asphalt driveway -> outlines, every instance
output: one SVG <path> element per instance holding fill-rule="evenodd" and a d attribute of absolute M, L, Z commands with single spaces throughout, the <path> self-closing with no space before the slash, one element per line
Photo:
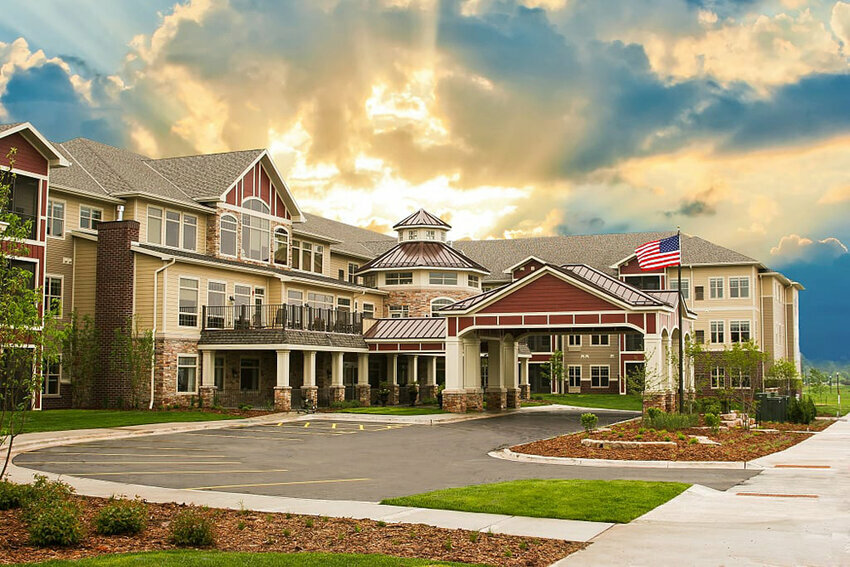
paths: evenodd
<path fill-rule="evenodd" d="M 527 478 L 570 478 L 660 480 L 696 483 L 724 490 L 755 475 L 755 471 L 707 469 L 659 469 L 563 466 L 508 462 L 487 456 L 493 449 L 580 430 L 580 410 L 558 410 L 526 412 L 485 419 L 433 426 L 347 421 L 341 414 L 339 421 L 290 421 L 276 424 L 198 431 L 150 437 L 96 442 L 44 449 L 18 455 L 14 464 L 32 469 L 119 482 L 177 488 L 309 498 L 370 501 L 443 488 Z M 597 410 L 600 426 L 638 415 Z"/>

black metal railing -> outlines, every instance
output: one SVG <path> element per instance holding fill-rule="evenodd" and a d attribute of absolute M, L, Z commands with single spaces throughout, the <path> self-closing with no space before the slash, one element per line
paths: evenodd
<path fill-rule="evenodd" d="M 354 313 L 344 310 L 320 308 L 302 305 L 279 304 L 246 305 L 213 306 L 202 306 L 203 330 L 233 330 L 278 329 L 300 330 L 352 334 L 363 334 L 363 317 L 361 313 Z"/>

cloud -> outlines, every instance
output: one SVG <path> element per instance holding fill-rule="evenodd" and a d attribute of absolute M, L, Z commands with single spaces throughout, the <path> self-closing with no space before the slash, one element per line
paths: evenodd
<path fill-rule="evenodd" d="M 830 237 L 820 240 L 815 240 L 795 234 L 791 234 L 781 238 L 778 244 L 770 250 L 770 255 L 781 264 L 800 262 L 816 263 L 837 258 L 848 253 L 848 249 L 838 238 Z"/>
<path fill-rule="evenodd" d="M 844 53 L 850 55 L 850 3 L 839 1 L 833 7 L 831 15 L 830 25 L 834 33 L 843 44 L 844 48 Z"/>
<path fill-rule="evenodd" d="M 820 204 L 832 205 L 850 201 L 850 185 L 835 187 L 826 192 L 816 203 Z"/>

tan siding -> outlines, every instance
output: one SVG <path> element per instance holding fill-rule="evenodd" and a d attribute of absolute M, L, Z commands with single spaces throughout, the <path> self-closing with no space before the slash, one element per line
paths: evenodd
<path fill-rule="evenodd" d="M 137 220 L 140 224 L 140 232 L 139 241 L 142 243 L 148 243 L 147 220 L 147 211 L 149 206 L 154 206 L 163 210 L 163 217 L 166 210 L 177 211 L 194 216 L 198 219 L 198 223 L 196 237 L 196 252 L 204 254 L 206 249 L 207 214 L 201 213 L 190 209 L 172 206 L 143 199 L 129 199 L 125 208 L 125 214 L 124 218 L 128 220 Z"/>
<path fill-rule="evenodd" d="M 151 329 L 154 325 L 154 275 L 157 269 L 161 268 L 164 264 L 161 260 L 141 254 L 135 254 L 135 315 L 137 323 L 141 329 Z"/>
<path fill-rule="evenodd" d="M 74 261 L 72 308 L 78 315 L 83 316 L 87 315 L 93 318 L 95 314 L 96 278 L 97 243 L 80 238 L 74 238 Z"/>

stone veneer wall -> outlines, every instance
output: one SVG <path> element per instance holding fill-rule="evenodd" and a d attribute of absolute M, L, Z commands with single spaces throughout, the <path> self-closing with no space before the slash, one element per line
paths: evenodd
<path fill-rule="evenodd" d="M 197 393 L 177 393 L 177 355 L 194 355 L 198 356 L 197 375 L 197 381 L 199 385 L 202 373 L 202 357 L 198 350 L 198 341 L 190 339 L 173 339 L 157 338 L 155 342 L 154 397 L 154 406 L 175 405 L 188 408 L 193 398 L 197 399 Z"/>
<path fill-rule="evenodd" d="M 389 306 L 405 305 L 409 306 L 409 317 L 425 317 L 430 316 L 431 310 L 430 301 L 442 297 L 459 300 L 476 295 L 481 291 L 464 287 L 456 289 L 442 288 L 422 288 L 399 290 L 382 289 L 389 294 L 384 300 L 384 310 L 383 317 L 389 317 Z"/>

